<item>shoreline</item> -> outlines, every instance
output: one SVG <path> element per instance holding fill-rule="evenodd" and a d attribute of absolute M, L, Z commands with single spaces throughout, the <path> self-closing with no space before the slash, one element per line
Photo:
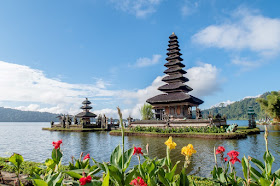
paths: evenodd
<path fill-rule="evenodd" d="M 96 128 L 62 128 L 59 127 L 55 128 L 42 128 L 42 130 L 54 131 L 58 131 L 73 132 L 96 132 L 105 131 L 109 131 L 108 129 Z"/>
<path fill-rule="evenodd" d="M 192 132 L 178 133 L 166 133 L 146 132 L 141 132 L 125 131 L 124 134 L 126 136 L 138 136 L 157 137 L 168 137 L 170 136 L 175 137 L 194 138 L 216 139 L 242 139 L 247 137 L 247 135 L 258 134 L 260 134 L 261 130 L 258 128 L 250 129 L 244 128 L 240 128 L 234 133 L 196 133 Z M 109 134 L 113 136 L 121 136 L 121 131 L 119 130 L 117 131 L 111 131 Z"/>

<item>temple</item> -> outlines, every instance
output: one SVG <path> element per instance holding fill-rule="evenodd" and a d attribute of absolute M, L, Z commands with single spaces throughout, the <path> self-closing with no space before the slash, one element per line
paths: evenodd
<path fill-rule="evenodd" d="M 203 103 L 203 101 L 189 94 L 188 93 L 194 89 L 184 84 L 190 80 L 183 75 L 187 73 L 183 68 L 186 66 L 180 61 L 184 61 L 181 57 L 182 54 L 180 52 L 178 38 L 173 32 L 169 39 L 169 45 L 166 61 L 168 62 L 163 65 L 168 68 L 163 72 L 167 75 L 162 79 L 166 84 L 157 89 L 165 93 L 151 98 L 145 101 L 152 105 L 155 112 L 155 118 L 158 120 L 164 120 L 166 115 L 167 117 L 175 119 L 193 119 L 192 108 L 195 107 L 196 109 L 196 119 L 201 119 L 201 114 L 198 106 Z"/>
<path fill-rule="evenodd" d="M 87 97 L 86 100 L 85 100 L 81 103 L 84 105 L 80 107 L 83 111 L 79 113 L 74 117 L 79 118 L 83 121 L 83 124 L 89 124 L 91 123 L 90 119 L 93 118 L 95 118 L 97 115 L 93 113 L 89 112 L 91 111 L 89 110 L 93 108 L 90 106 L 91 103 L 88 99 Z"/>

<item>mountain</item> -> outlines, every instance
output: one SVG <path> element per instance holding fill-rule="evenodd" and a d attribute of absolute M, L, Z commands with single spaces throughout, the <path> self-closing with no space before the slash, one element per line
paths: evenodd
<path fill-rule="evenodd" d="M 257 118 L 264 118 L 265 116 L 264 112 L 261 111 L 259 103 L 256 102 L 257 97 L 253 98 L 245 98 L 241 100 L 227 105 L 223 107 L 221 106 L 212 107 L 212 108 L 204 110 L 202 112 L 203 117 L 207 117 L 209 114 L 210 113 L 214 116 L 218 114 L 216 113 L 220 113 L 222 115 L 226 115 L 227 119 L 232 120 L 247 120 L 248 118 L 247 111 L 249 106 L 252 106 L 254 110 L 257 115 Z M 270 92 L 267 92 L 258 97 L 265 98 L 266 98 L 266 96 L 270 94 Z"/>
<path fill-rule="evenodd" d="M 0 107 L 0 122 L 44 122 L 57 121 L 59 120 L 55 117 L 59 116 L 56 114 L 45 112 L 26 111 L 22 111 L 14 109 Z"/>

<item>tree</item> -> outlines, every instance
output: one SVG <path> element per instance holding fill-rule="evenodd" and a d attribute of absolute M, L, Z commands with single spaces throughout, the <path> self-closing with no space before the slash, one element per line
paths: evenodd
<path fill-rule="evenodd" d="M 267 95 L 266 99 L 262 98 L 258 98 L 256 101 L 260 104 L 262 110 L 264 110 L 266 114 L 267 114 L 276 122 L 280 122 L 280 93 L 275 91 L 272 91 L 270 95 Z"/>
<path fill-rule="evenodd" d="M 142 118 L 142 120 L 149 120 L 153 118 L 154 118 L 154 114 L 152 110 L 152 105 L 148 104 L 145 103 L 141 108 L 140 110 Z"/>

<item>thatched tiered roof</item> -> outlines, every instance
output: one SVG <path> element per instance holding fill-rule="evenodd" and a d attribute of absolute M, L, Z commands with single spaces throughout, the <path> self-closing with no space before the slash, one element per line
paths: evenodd
<path fill-rule="evenodd" d="M 188 94 L 186 94 L 194 89 L 184 84 L 190 80 L 183 75 L 187 73 L 186 71 L 181 68 L 185 67 L 186 66 L 180 62 L 184 60 L 179 56 L 183 55 L 178 51 L 180 51 L 177 37 L 174 33 L 168 38 L 170 38 L 168 47 L 169 46 L 167 55 L 168 57 L 166 58 L 167 62 L 163 65 L 168 68 L 163 72 L 168 75 L 166 76 L 161 80 L 168 83 L 158 88 L 158 90 L 165 92 L 165 94 L 161 94 L 151 98 L 146 101 L 152 105 L 157 104 L 181 103 L 190 103 L 193 105 L 199 105 L 203 103 L 203 101 L 195 97 Z"/>
<path fill-rule="evenodd" d="M 80 118 L 95 118 L 97 115 L 93 113 L 92 114 L 89 110 L 93 108 L 90 106 L 91 103 L 88 99 L 87 97 L 86 100 L 85 100 L 81 103 L 84 105 L 79 108 L 83 109 L 83 112 L 80 113 L 75 116 L 75 117 Z"/>

